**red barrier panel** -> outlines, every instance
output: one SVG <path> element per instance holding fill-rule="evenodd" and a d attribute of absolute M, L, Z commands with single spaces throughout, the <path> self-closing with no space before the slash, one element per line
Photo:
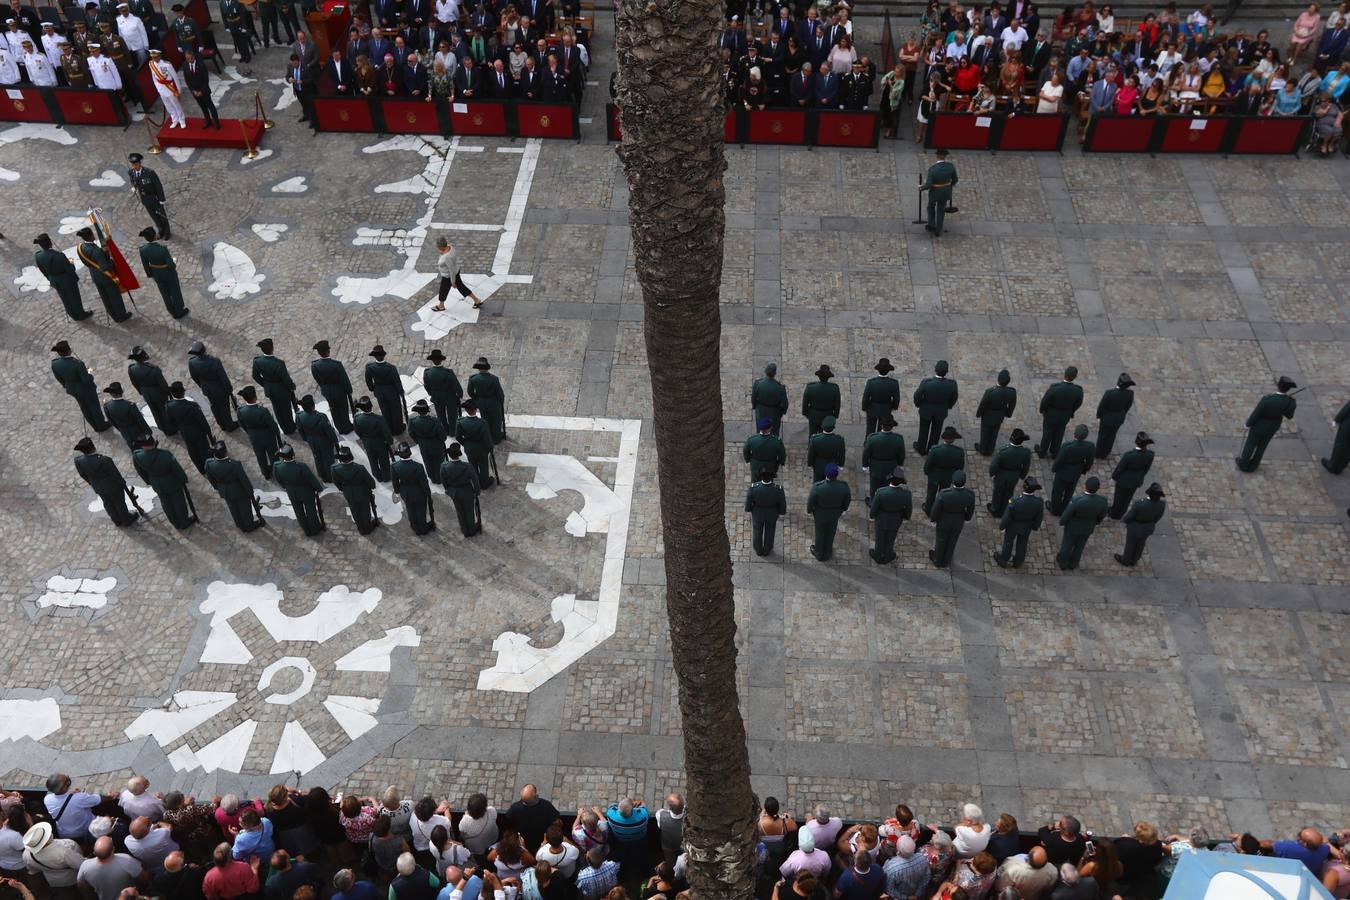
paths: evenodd
<path fill-rule="evenodd" d="M 382 107 L 385 123 L 385 131 L 389 133 L 404 133 L 439 134 L 441 129 L 435 104 L 422 101 L 396 100 L 382 100 Z"/>
<path fill-rule="evenodd" d="M 1179 116 L 1167 118 L 1160 149 L 1164 152 L 1173 153 L 1215 153 L 1221 150 L 1229 121 L 1224 118 L 1215 118 Z"/>
<path fill-rule="evenodd" d="M 764 144 L 805 144 L 807 117 L 804 110 L 765 109 L 748 111 L 748 126 L 747 139 L 749 143 Z"/>
<path fill-rule="evenodd" d="M 998 149 L 1007 150 L 1042 151 L 1060 151 L 1067 127 L 1068 118 L 1062 115 L 1030 114 L 1019 114 L 1003 117 Z"/>
<path fill-rule="evenodd" d="M 1237 133 L 1229 152 L 1241 154 L 1289 154 L 1298 152 L 1309 121 L 1308 117 L 1245 117 L 1240 119 Z"/>
<path fill-rule="evenodd" d="M 160 101 L 160 97 L 147 62 L 138 68 L 135 75 L 142 99 L 141 108 L 145 111 L 153 110 Z M 181 99 L 186 100 L 191 96 L 184 93 Z"/>
<path fill-rule="evenodd" d="M 518 103 L 516 107 L 518 134 L 525 137 L 575 139 L 580 136 L 576 124 L 575 107 L 568 104 Z"/>
<path fill-rule="evenodd" d="M 201 30 L 206 30 L 212 24 L 209 11 L 206 0 L 189 0 L 185 5 L 185 14 L 190 17 Z"/>
<path fill-rule="evenodd" d="M 724 142 L 728 144 L 739 143 L 739 138 L 738 129 L 739 119 L 737 111 L 733 109 L 727 111 L 724 121 Z"/>
<path fill-rule="evenodd" d="M 466 134 L 492 136 L 504 136 L 508 134 L 505 115 L 506 107 L 504 103 L 480 102 L 456 102 L 452 103 L 452 130 L 454 134 Z"/>
<path fill-rule="evenodd" d="M 365 100 L 330 98 L 317 98 L 311 102 L 319 130 L 343 132 L 374 132 L 375 127 L 371 114 L 369 102 Z"/>
<path fill-rule="evenodd" d="M 608 140 L 618 142 L 622 140 L 622 133 L 619 107 L 615 104 L 611 103 L 606 105 Z"/>
<path fill-rule="evenodd" d="M 173 31 L 170 27 L 166 34 L 162 35 L 160 48 L 164 58 L 171 62 L 176 68 L 181 70 L 184 62 L 184 58 Z M 205 63 L 206 61 L 199 58 L 199 62 Z"/>
<path fill-rule="evenodd" d="M 52 122 L 52 116 L 39 89 L 10 87 L 0 91 L 0 121 L 12 122 L 14 121 L 47 123 Z"/>
<path fill-rule="evenodd" d="M 1093 120 L 1083 147 L 1084 151 L 1111 152 L 1147 152 L 1150 148 L 1156 123 L 1156 117 L 1126 116 L 1102 116 Z"/>
<path fill-rule="evenodd" d="M 869 112 L 846 112 L 822 111 L 818 113 L 816 141 L 816 146 L 834 146 L 871 148 L 877 146 L 879 118 L 877 114 Z"/>
<path fill-rule="evenodd" d="M 53 92 L 66 123 L 98 125 L 124 125 L 125 109 L 121 101 L 114 92 L 91 89 L 78 89 L 76 90 L 57 90 Z"/>
<path fill-rule="evenodd" d="M 950 113 L 938 112 L 931 118 L 924 145 L 931 148 L 936 147 L 952 149 L 989 150 L 992 138 L 992 117 L 971 115 L 962 113 Z"/>

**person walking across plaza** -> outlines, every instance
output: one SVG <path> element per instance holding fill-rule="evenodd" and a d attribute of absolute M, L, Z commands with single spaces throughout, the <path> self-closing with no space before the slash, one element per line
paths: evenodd
<path fill-rule="evenodd" d="M 438 250 L 437 271 L 440 278 L 437 303 L 430 308 L 435 311 L 443 311 L 448 294 L 452 286 L 460 293 L 461 299 L 468 298 L 472 300 L 474 309 L 481 308 L 482 300 L 463 281 L 458 267 L 456 250 L 446 237 L 437 237 L 436 245 Z"/>
<path fill-rule="evenodd" d="M 955 184 L 960 180 L 956 167 L 948 159 L 948 151 L 940 148 L 934 152 L 938 160 L 928 168 L 926 176 L 919 189 L 928 191 L 927 210 L 928 221 L 924 228 L 939 238 L 943 231 L 946 209 L 951 201 Z"/>

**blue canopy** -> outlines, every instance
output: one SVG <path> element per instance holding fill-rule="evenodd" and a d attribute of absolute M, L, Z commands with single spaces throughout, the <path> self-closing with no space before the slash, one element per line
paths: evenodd
<path fill-rule="evenodd" d="M 1163 900 L 1333 900 L 1332 896 L 1299 860 L 1207 851 L 1197 851 L 1181 854 Z"/>

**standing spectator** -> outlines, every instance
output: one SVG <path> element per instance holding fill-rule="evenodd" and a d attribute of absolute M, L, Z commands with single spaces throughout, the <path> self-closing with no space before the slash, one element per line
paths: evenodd
<path fill-rule="evenodd" d="M 71 779 L 65 773 L 56 773 L 48 778 L 46 785 L 48 793 L 44 796 L 44 805 L 59 837 L 72 839 L 86 844 L 89 838 L 88 828 L 94 817 L 93 811 L 103 800 L 102 795 L 71 788 Z"/>
<path fill-rule="evenodd" d="M 1065 863 L 1060 868 L 1060 883 L 1051 894 L 1051 900 L 1098 900 L 1101 896 L 1099 885 L 1094 879 L 1082 877 L 1078 869 L 1070 863 Z"/>
<path fill-rule="evenodd" d="M 321 883 L 319 868 L 313 863 L 302 860 L 293 860 L 286 850 L 276 850 L 270 858 L 271 872 L 267 879 L 264 892 L 268 900 L 291 900 L 300 888 L 307 885 L 317 890 Z"/>
<path fill-rule="evenodd" d="M 512 880 L 518 881 L 522 872 L 535 864 L 534 856 L 526 848 L 520 835 L 512 827 L 502 825 L 498 842 L 487 854 L 488 861 L 492 863 L 495 868 L 498 878 L 505 882 Z"/>
<path fill-rule="evenodd" d="M 797 830 L 798 849 L 789 855 L 779 868 L 780 875 L 786 879 L 792 878 L 804 871 L 809 871 L 822 881 L 828 876 L 832 867 L 832 861 L 828 851 L 816 848 L 814 834 L 809 828 L 803 827 Z"/>
<path fill-rule="evenodd" d="M 833 891 L 834 900 L 878 900 L 885 885 L 885 878 L 882 866 L 874 865 L 870 855 L 864 851 L 855 855 L 853 865 L 842 873 L 837 881 Z"/>
<path fill-rule="evenodd" d="M 1140 821 L 1135 824 L 1132 836 L 1121 837 L 1113 842 L 1122 867 L 1122 873 L 1119 877 L 1120 888 L 1127 896 L 1142 895 L 1141 892 L 1151 891 L 1156 878 L 1156 871 L 1165 854 L 1157 828 L 1148 822 Z"/>
<path fill-rule="evenodd" d="M 603 854 L 607 852 L 609 839 L 608 828 L 603 811 L 594 806 L 589 809 L 579 809 L 571 830 L 571 839 L 583 854 L 594 848 L 599 847 Z"/>
<path fill-rule="evenodd" d="M 196 803 L 195 798 L 185 797 L 180 791 L 170 791 L 163 797 L 164 811 L 163 821 L 170 825 L 172 837 L 190 860 L 206 860 L 210 855 L 212 850 L 221 839 L 221 832 L 216 820 L 214 807 L 207 803 Z"/>
<path fill-rule="evenodd" d="M 1059 112 L 1061 99 L 1064 91 L 1060 73 L 1056 71 L 1051 74 L 1050 80 L 1041 86 L 1038 98 L 1036 112 L 1042 114 L 1055 114 Z"/>
<path fill-rule="evenodd" d="M 435 862 L 435 873 L 446 881 L 446 872 L 451 866 L 461 867 L 468 864 L 473 857 L 464 845 L 451 837 L 451 828 L 439 825 L 432 829 L 430 841 L 430 850 Z M 571 847 L 574 853 L 576 848 Z"/>
<path fill-rule="evenodd" d="M 409 821 L 411 836 L 412 852 L 418 864 L 429 870 L 435 868 L 435 858 L 431 851 L 431 836 L 436 827 L 444 827 L 447 831 L 452 827 L 450 819 L 446 816 L 448 804 L 438 804 L 431 795 L 424 797 L 415 804 L 412 816 Z"/>
<path fill-rule="evenodd" d="M 258 873 L 262 861 L 255 855 L 247 862 L 233 858 L 231 844 L 222 842 L 213 852 L 213 864 L 203 879 L 203 892 L 208 900 L 226 900 L 258 894 L 261 888 Z"/>
<path fill-rule="evenodd" d="M 981 808 L 971 802 L 963 806 L 961 822 L 955 827 L 954 846 L 958 857 L 969 858 L 985 850 L 990 840 L 991 830 L 985 821 Z"/>
<path fill-rule="evenodd" d="M 1037 846 L 1028 853 L 1009 857 L 998 869 L 994 887 L 1000 891 L 1010 887 L 1018 891 L 1022 900 L 1046 900 L 1058 879 L 1057 869 L 1050 863 L 1045 847 Z"/>
<path fill-rule="evenodd" d="M 929 883 L 931 875 L 928 855 L 917 852 L 914 839 L 905 833 L 897 840 L 895 849 L 896 855 L 884 864 L 885 893 L 892 900 L 917 900 Z"/>
<path fill-rule="evenodd" d="M 651 869 L 647 856 L 647 829 L 649 813 L 640 799 L 624 798 L 611 805 L 606 811 L 605 817 L 613 840 L 612 853 L 620 863 L 625 878 L 642 877 Z"/>
<path fill-rule="evenodd" d="M 240 812 L 240 830 L 235 839 L 231 854 L 236 860 L 249 861 L 252 856 L 261 861 L 269 859 L 276 848 L 274 840 L 274 828 L 272 822 L 261 815 L 256 807 L 251 806 Z"/>
<path fill-rule="evenodd" d="M 4 824 L 0 829 L 0 874 L 9 878 L 25 881 L 26 864 L 25 853 L 26 846 L 25 837 L 33 823 L 22 804 L 11 806 L 6 815 Z"/>
<path fill-rule="evenodd" d="M 1105 837 L 1098 837 L 1093 840 L 1094 853 L 1080 864 L 1079 873 L 1082 878 L 1092 880 L 1098 885 L 1099 893 L 1107 898 L 1117 894 L 1117 882 L 1124 870 L 1118 855 L 1115 842 Z"/>
<path fill-rule="evenodd" d="M 116 853 L 112 839 L 106 835 L 95 840 L 93 857 L 84 861 L 79 870 L 77 880 L 83 891 L 92 893 L 96 900 L 116 900 L 124 889 L 137 886 L 145 880 L 144 871 L 140 863 L 127 854 Z"/>
<path fill-rule="evenodd" d="M 538 847 L 543 840 L 546 832 L 559 818 L 558 811 L 549 800 L 539 797 L 535 784 L 527 784 L 522 788 L 519 799 L 511 805 L 508 812 L 527 848 Z"/>
<path fill-rule="evenodd" d="M 385 900 L 387 892 L 381 890 L 372 882 L 364 880 L 357 880 L 356 874 L 350 869 L 341 869 L 334 875 L 333 882 L 334 893 L 331 900 Z"/>
<path fill-rule="evenodd" d="M 1262 842 L 1262 848 L 1270 850 L 1277 857 L 1300 860 L 1314 877 L 1321 881 L 1323 867 L 1331 857 L 1341 858 L 1341 852 L 1326 843 L 1320 832 L 1313 828 L 1304 828 L 1298 834 L 1296 840 L 1286 840 L 1271 842 Z"/>
<path fill-rule="evenodd" d="M 406 841 L 411 841 L 411 829 L 410 822 L 413 806 L 412 801 L 403 799 L 400 791 L 395 787 L 390 785 L 383 794 L 380 812 L 389 817 L 392 834 Z"/>
<path fill-rule="evenodd" d="M 153 876 L 152 885 L 154 889 L 160 896 L 174 900 L 204 900 L 203 885 L 206 871 L 202 866 L 195 863 L 188 864 L 182 851 L 174 851 L 165 858 L 163 869 Z"/>
<path fill-rule="evenodd" d="M 986 852 L 980 852 L 973 857 L 959 860 L 953 870 L 949 879 L 939 890 L 944 898 L 956 891 L 963 891 L 968 900 L 983 900 L 992 891 L 998 866 L 992 855 Z"/>
<path fill-rule="evenodd" d="M 169 825 L 152 826 L 149 818 L 142 816 L 133 820 L 130 825 L 129 833 L 125 840 L 127 852 L 152 874 L 162 870 L 164 861 L 170 853 L 179 851 L 179 846 L 173 842 Z"/>
<path fill-rule="evenodd" d="M 606 895 L 619 884 L 620 864 L 613 860 L 606 860 L 603 851 L 600 847 L 591 847 L 586 856 L 586 865 L 577 873 L 576 888 L 579 900 L 598 900 Z"/>
<path fill-rule="evenodd" d="M 930 825 L 929 830 L 933 832 L 929 842 L 918 851 L 928 859 L 930 872 L 928 892 L 935 892 L 948 875 L 955 857 L 954 845 L 950 837 L 938 827 Z"/>
<path fill-rule="evenodd" d="M 149 781 L 142 776 L 134 776 L 128 782 L 127 787 L 119 794 L 118 803 L 127 819 L 133 819 L 143 816 L 149 818 L 152 824 L 160 821 L 164 814 L 164 805 L 158 796 L 148 793 Z"/>
<path fill-rule="evenodd" d="M 1017 820 L 1011 815 L 1006 813 L 1000 815 L 995 824 L 994 830 L 986 849 L 995 859 L 1000 864 L 1007 858 L 1018 852 L 1020 843 Z"/>
<path fill-rule="evenodd" d="M 1049 861 L 1056 868 L 1064 862 L 1070 862 L 1076 865 L 1083 856 L 1087 844 L 1081 834 L 1081 823 L 1074 816 L 1061 816 L 1056 822 L 1039 829 L 1038 836 L 1041 844 L 1046 850 Z"/>
<path fill-rule="evenodd" d="M 359 798 L 353 795 L 343 796 L 339 813 L 339 823 L 344 830 L 348 841 L 359 848 L 368 842 L 376 820 L 376 811 L 374 798 Z"/>
<path fill-rule="evenodd" d="M 842 820 L 838 817 L 833 817 L 823 804 L 816 804 L 811 817 L 801 826 L 811 831 L 817 847 L 832 847 L 843 827 Z"/>
<path fill-rule="evenodd" d="M 666 863 L 673 866 L 681 852 L 685 807 L 684 800 L 680 794 L 673 792 L 667 796 L 664 806 L 656 812 L 656 821 L 661 843 L 663 858 Z M 563 877 L 571 877 L 569 873 Z"/>
<path fill-rule="evenodd" d="M 497 823 L 497 813 L 496 808 L 488 804 L 486 796 L 481 793 L 475 793 L 468 798 L 465 811 L 459 822 L 459 832 L 464 844 L 476 857 L 485 858 L 488 851 L 497 841 L 500 833 Z"/>
<path fill-rule="evenodd" d="M 336 862 L 348 861 L 352 852 L 347 839 L 345 830 L 340 821 L 340 815 L 327 791 L 322 787 L 316 786 L 307 793 L 303 807 L 305 812 L 308 827 L 314 836 Z"/>
<path fill-rule="evenodd" d="M 258 800 L 250 800 L 241 804 L 240 798 L 233 794 L 226 794 L 221 799 L 219 804 L 214 813 L 215 819 L 224 839 L 232 844 L 241 830 L 240 820 L 244 811 L 251 808 L 261 814 L 262 806 Z"/>
<path fill-rule="evenodd" d="M 79 869 L 85 860 L 78 844 L 70 839 L 54 839 L 52 825 L 47 822 L 37 822 L 24 835 L 24 857 L 29 873 L 34 875 L 41 874 L 57 898 L 66 898 L 76 896 L 75 887 Z"/>
<path fill-rule="evenodd" d="M 772 900 L 828 900 L 829 892 L 822 882 L 812 872 L 804 872 L 792 879 L 781 880 L 775 885 L 772 896 Z"/>
<path fill-rule="evenodd" d="M 577 864 L 581 854 L 576 844 L 566 840 L 562 825 L 556 822 L 548 828 L 543 842 L 535 855 L 536 860 L 549 863 L 555 870 L 558 876 L 567 882 L 571 881 L 577 869 Z"/>
<path fill-rule="evenodd" d="M 765 798 L 757 826 L 758 839 L 769 849 L 769 856 L 775 868 L 782 863 L 777 860 L 784 860 L 788 854 L 787 840 L 789 832 L 797 830 L 797 824 L 790 815 L 781 813 L 779 802 L 775 797 L 770 796 Z"/>
<path fill-rule="evenodd" d="M 377 819 L 367 846 L 370 863 L 378 872 L 385 882 L 391 880 L 396 874 L 398 858 L 405 852 L 410 851 L 410 845 L 407 840 L 393 831 L 391 816 L 382 813 Z"/>

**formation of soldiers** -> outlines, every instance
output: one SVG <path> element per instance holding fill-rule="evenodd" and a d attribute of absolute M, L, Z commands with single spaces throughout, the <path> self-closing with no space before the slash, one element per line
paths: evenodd
<path fill-rule="evenodd" d="M 286 362 L 275 355 L 272 339 L 262 339 L 250 370 L 253 383 L 235 390 L 223 363 L 197 339 L 188 347 L 188 375 L 206 397 L 216 427 L 224 434 L 242 429 L 255 456 L 261 476 L 284 490 L 304 534 L 315 537 L 327 527 L 320 495 L 329 484 L 342 494 L 360 534 L 370 534 L 380 523 L 376 505 L 376 484 L 387 483 L 402 504 L 415 535 L 435 531 L 434 485 L 451 498 L 462 535 L 471 538 L 482 531 L 481 492 L 498 482 L 494 446 L 506 439 L 504 390 L 485 356 L 473 363 L 474 373 L 463 385 L 439 348 L 428 353 L 422 381 L 429 399 L 407 406 L 403 378 L 380 344 L 372 348 L 362 374 L 370 396 L 356 396 L 346 366 L 331 357 L 328 341 L 315 342 L 310 374 L 330 412 L 319 410 L 313 395 L 298 396 Z M 183 381 L 170 382 L 142 346 L 132 348 L 126 377 L 150 411 L 150 422 L 116 380 L 101 390 L 108 399 L 101 403 L 94 376 L 64 339 L 53 346 L 52 372 L 58 383 L 75 399 L 86 426 L 99 434 L 114 428 L 131 451 L 135 472 L 157 493 L 169 522 L 182 531 L 199 521 L 187 474 L 172 452 L 160 446 L 153 429 L 182 440 L 191 463 L 224 501 L 236 526 L 245 533 L 263 526 L 262 504 L 249 473 L 215 434 L 204 410 L 187 395 Z M 110 456 L 100 453 L 88 434 L 76 444 L 76 470 L 102 500 L 107 514 L 117 526 L 130 525 L 144 514 L 135 492 Z M 354 435 L 369 459 L 369 470 L 358 461 L 339 435 Z M 314 466 L 297 458 L 291 435 L 309 447 Z M 259 403 L 259 387 L 268 404 Z M 413 458 L 413 443 L 422 459 Z M 406 433 L 412 442 L 396 440 Z"/>
<path fill-rule="evenodd" d="M 1021 567 L 1031 533 L 1041 529 L 1048 510 L 1063 530 L 1055 564 L 1062 570 L 1076 570 L 1089 538 L 1108 516 L 1125 524 L 1125 545 L 1113 558 L 1123 566 L 1135 566 L 1166 508 L 1162 486 L 1154 480 L 1145 487 L 1154 460 L 1153 439 L 1141 430 L 1109 474 L 1115 490 L 1110 500 L 1101 494 L 1102 481 L 1088 472 L 1112 453 L 1119 431 L 1133 405 L 1135 381 L 1123 372 L 1095 406 L 1096 440 L 1087 424 L 1075 425 L 1067 442 L 1064 435 L 1085 401 L 1077 369 L 1071 365 L 1042 395 L 1037 410 L 1041 418 L 1041 441 L 1028 448 L 1029 434 L 1013 427 L 1005 445 L 998 447 L 1000 431 L 1017 409 L 1018 395 L 1007 369 L 983 392 L 975 413 L 981 427 L 976 452 L 987 458 L 993 493 L 985 509 L 998 520 L 1003 545 L 991 555 L 998 567 Z M 943 359 L 912 393 L 920 430 L 911 448 L 921 459 L 927 490 L 920 509 L 935 526 L 935 541 L 928 558 L 937 567 L 949 567 L 965 524 L 975 516 L 976 496 L 966 483 L 969 463 L 960 432 L 944 422 L 958 401 L 958 387 Z M 913 499 L 903 467 L 906 447 L 894 417 L 903 397 L 890 360 L 882 357 L 864 387 L 860 407 L 867 425 L 859 466 L 866 475 L 867 516 L 874 527 L 870 558 L 880 565 L 896 560 L 894 546 L 902 524 L 913 517 Z M 805 464 L 813 469 L 805 510 L 814 520 L 813 557 L 830 560 L 839 521 L 852 502 L 852 491 L 839 477 L 846 464 L 846 439 L 835 431 L 843 400 L 829 365 L 821 365 L 802 393 L 800 412 L 809 425 Z M 772 553 L 777 520 L 788 512 L 785 491 L 774 481 L 788 454 L 779 432 L 790 407 L 787 389 L 777 378 L 777 364 L 770 363 L 751 388 L 751 405 L 757 431 L 744 444 L 743 457 L 751 472 L 744 508 L 752 515 L 753 550 L 762 557 Z M 1271 439 L 1295 412 L 1294 381 L 1281 375 L 1274 392 L 1262 398 L 1246 421 L 1247 435 L 1236 463 L 1240 472 L 1254 471 Z M 1350 406 L 1348 402 L 1335 417 L 1337 432 L 1331 456 L 1321 461 L 1326 470 L 1339 474 L 1350 461 Z M 1048 502 L 1037 496 L 1043 486 L 1030 472 L 1033 455 L 1051 460 L 1052 483 Z"/>

